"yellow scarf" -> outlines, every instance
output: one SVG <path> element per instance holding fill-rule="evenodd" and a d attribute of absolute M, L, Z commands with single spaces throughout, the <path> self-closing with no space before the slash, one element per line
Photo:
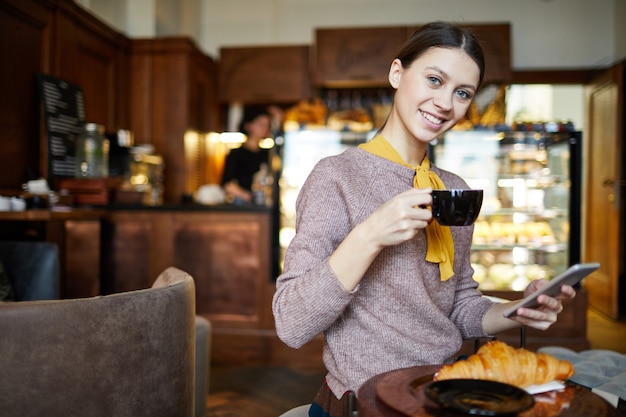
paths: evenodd
<path fill-rule="evenodd" d="M 428 245 L 425 259 L 429 262 L 438 263 L 440 271 L 441 280 L 445 281 L 453 276 L 454 250 L 454 246 L 451 232 L 449 227 L 439 225 L 437 221 L 432 221 L 426 228 L 426 233 Z M 430 170 L 430 163 L 426 155 L 421 164 L 414 167 L 404 161 L 400 155 L 381 135 L 378 135 L 371 140 L 363 144 L 359 145 L 359 147 L 371 153 L 415 170 L 416 172 L 413 186 L 416 188 L 424 188 L 431 187 L 434 189 L 445 189 L 445 186 L 439 177 L 434 172 Z"/>

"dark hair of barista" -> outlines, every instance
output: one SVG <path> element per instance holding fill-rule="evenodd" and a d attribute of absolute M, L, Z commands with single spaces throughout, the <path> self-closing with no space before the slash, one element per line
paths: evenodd
<path fill-rule="evenodd" d="M 246 135 L 246 139 L 240 148 L 232 149 L 226 157 L 222 182 L 228 200 L 250 202 L 252 198 L 251 189 L 254 174 L 259 171 L 261 164 L 268 163 L 269 150 L 259 147 L 260 141 L 271 135 L 271 114 L 264 108 L 251 108 L 245 110 L 239 126 L 240 132 Z"/>

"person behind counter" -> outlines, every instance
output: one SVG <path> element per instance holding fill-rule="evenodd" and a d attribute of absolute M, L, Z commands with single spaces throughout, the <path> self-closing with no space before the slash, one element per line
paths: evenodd
<path fill-rule="evenodd" d="M 260 170 L 261 164 L 268 164 L 269 151 L 259 147 L 260 141 L 271 136 L 272 116 L 267 109 L 254 109 L 245 111 L 239 127 L 240 132 L 246 135 L 247 139 L 240 148 L 232 149 L 226 157 L 222 182 L 228 201 L 238 201 L 249 202 L 253 199 L 251 189 L 254 174 Z"/>
<path fill-rule="evenodd" d="M 482 82 L 485 64 L 482 50 L 474 36 L 460 27 L 443 22 L 422 25 L 409 39 L 391 63 L 388 78 L 395 91 L 393 104 L 387 120 L 377 136 L 364 144 L 320 161 L 313 169 L 301 190 L 297 203 L 296 233 L 286 252 L 283 273 L 278 277 L 272 306 L 278 336 L 290 347 L 299 348 L 322 332 L 325 337 L 323 357 L 327 375 L 310 408 L 310 416 L 343 417 L 360 385 L 375 375 L 403 367 L 448 363 L 454 360 L 464 339 L 481 338 L 524 325 L 544 330 L 554 323 L 563 308 L 561 300 L 574 298 L 575 292 L 571 286 L 563 286 L 558 297 L 541 296 L 537 309 L 519 308 L 514 319 L 503 318 L 502 313 L 512 302 L 495 303 L 480 293 L 469 261 L 473 227 L 443 227 L 431 218 L 432 188 L 470 188 L 459 176 L 430 164 L 427 155 L 428 144 L 454 126 L 466 113 Z M 547 282 L 533 280 L 526 290 L 527 295 Z"/>

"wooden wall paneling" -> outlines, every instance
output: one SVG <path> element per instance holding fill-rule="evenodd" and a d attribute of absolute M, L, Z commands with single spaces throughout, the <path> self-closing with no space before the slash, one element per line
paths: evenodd
<path fill-rule="evenodd" d="M 190 75 L 191 71 L 189 54 L 192 44 L 188 39 L 171 39 L 162 39 L 158 48 L 154 50 L 152 67 L 154 99 L 152 105 L 152 140 L 157 152 L 163 155 L 165 165 L 164 200 L 170 202 L 180 202 L 185 189 L 188 170 L 184 156 L 184 135 L 189 126 L 190 113 L 189 104 Z"/>
<path fill-rule="evenodd" d="M 151 283 L 166 269 L 171 266 L 178 266 L 176 259 L 175 222 L 171 212 L 165 211 L 154 213 L 150 216 L 152 221 L 152 229 L 154 238 L 150 243 L 150 274 L 153 278 Z"/>
<path fill-rule="evenodd" d="M 247 104 L 272 104 L 293 103 L 303 100 L 307 100 L 311 97 L 310 74 L 310 47 L 306 45 L 287 45 L 282 46 L 234 47 L 222 48 L 220 52 L 219 79 L 221 101 L 231 103 L 235 102 Z"/>
<path fill-rule="evenodd" d="M 407 38 L 408 30 L 406 26 L 395 27 L 339 28 L 325 28 L 317 29 L 315 33 L 315 41 L 314 80 L 316 86 L 333 88 L 350 87 L 388 87 L 388 76 L 390 65 L 396 54 Z"/>
<path fill-rule="evenodd" d="M 198 313 L 209 317 L 216 327 L 240 327 L 257 329 L 261 328 L 272 329 L 271 312 L 266 301 L 266 288 L 271 285 L 269 260 L 270 224 L 269 213 L 189 213 L 173 214 L 174 240 L 174 263 L 194 276 L 196 283 L 197 302 L 196 306 Z"/>
<path fill-rule="evenodd" d="M 484 84 L 488 84 L 492 83 L 499 84 L 506 84 L 511 82 L 512 76 L 512 65 L 510 24 L 507 23 L 497 24 L 475 24 L 463 25 L 465 28 L 470 30 L 476 37 L 483 49 L 486 67 L 484 79 Z"/>
<path fill-rule="evenodd" d="M 64 254 L 65 273 L 61 293 L 63 298 L 76 298 L 96 296 L 101 294 L 101 277 L 100 273 L 101 249 L 100 241 L 101 225 L 100 220 L 68 220 L 63 223 L 64 231 Z"/>
<path fill-rule="evenodd" d="M 154 257 L 159 255 L 152 247 L 157 238 L 154 228 L 154 217 L 146 213 L 132 211 L 130 212 L 110 212 L 102 224 L 102 292 L 106 294 L 136 290 L 150 287 L 156 278 L 151 262 Z"/>
<path fill-rule="evenodd" d="M 130 104 L 130 96 L 131 70 L 130 53 L 131 39 L 124 37 L 120 37 L 117 44 L 115 62 L 115 69 L 116 79 L 114 105 L 114 122 L 109 131 L 115 131 L 119 129 L 130 129 L 130 121 L 131 114 L 134 110 Z"/>
<path fill-rule="evenodd" d="M 220 120 L 218 82 L 217 84 L 218 71 L 216 63 L 210 58 L 198 52 L 194 54 L 193 58 L 195 62 L 192 75 L 194 80 L 195 88 L 191 88 L 192 100 L 190 105 L 192 114 L 192 126 L 202 132 L 219 131 L 223 130 Z"/>
<path fill-rule="evenodd" d="M 31 175 L 36 177 L 47 174 L 47 142 L 42 134 L 43 125 L 40 119 L 40 102 L 36 74 L 49 71 L 53 30 L 53 5 L 47 2 L 25 0 L 19 2 L 7 0 L 0 0 L 0 43 L 2 47 L 2 63 L 0 67 L 0 89 L 3 97 L 0 106 L 0 125 L 2 132 L 0 139 L 0 192 L 6 195 L 21 192 L 21 186 Z"/>
<path fill-rule="evenodd" d="M 125 37 L 112 29 L 85 10 L 72 3 L 63 2 L 57 13 L 57 28 L 58 32 L 56 47 L 54 75 L 80 86 L 84 93 L 86 117 L 88 121 L 104 125 L 107 130 L 114 129 L 118 124 L 116 118 L 117 97 L 119 93 L 121 81 L 119 77 L 118 52 L 119 45 L 124 43 Z"/>
<path fill-rule="evenodd" d="M 153 42 L 149 39 L 136 39 L 131 41 L 129 58 L 130 68 L 129 105 L 132 110 L 129 115 L 130 119 L 130 128 L 134 131 L 135 144 L 151 143 L 152 133 L 152 107 L 154 99 L 154 91 L 152 87 L 153 80 L 152 67 L 153 69 L 152 54 L 152 48 Z"/>
<path fill-rule="evenodd" d="M 132 122 L 130 126 L 134 133 L 135 144 L 147 144 L 152 143 L 152 109 L 155 98 L 154 96 L 153 81 L 152 42 L 148 39 L 141 39 L 131 41 L 131 53 L 130 57 L 131 67 L 131 85 L 130 89 L 131 97 L 131 107 L 133 111 L 130 118 Z"/>
<path fill-rule="evenodd" d="M 215 63 L 207 56 L 202 54 L 189 38 L 167 38 L 133 40 L 131 48 L 131 82 L 132 86 L 130 96 L 133 112 L 130 117 L 137 143 L 150 143 L 154 145 L 155 151 L 163 156 L 165 165 L 164 198 L 165 202 L 179 203 L 183 195 L 188 192 L 187 185 L 190 177 L 197 174 L 187 162 L 184 140 L 185 133 L 189 130 L 204 132 L 216 127 L 218 117 L 215 71 Z"/>

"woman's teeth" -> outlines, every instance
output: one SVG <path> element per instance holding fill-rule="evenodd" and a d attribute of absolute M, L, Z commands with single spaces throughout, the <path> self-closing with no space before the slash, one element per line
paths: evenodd
<path fill-rule="evenodd" d="M 422 111 L 421 114 L 422 112 L 423 117 L 429 121 L 430 122 L 436 124 L 442 124 L 443 122 L 444 121 L 428 113 L 426 113 Z"/>

